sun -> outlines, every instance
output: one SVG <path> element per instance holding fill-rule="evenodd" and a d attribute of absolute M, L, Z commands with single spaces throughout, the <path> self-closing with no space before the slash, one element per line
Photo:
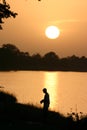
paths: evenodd
<path fill-rule="evenodd" d="M 60 33 L 60 31 L 57 26 L 48 26 L 45 31 L 45 35 L 49 38 L 51 39 L 55 39 L 59 37 Z"/>

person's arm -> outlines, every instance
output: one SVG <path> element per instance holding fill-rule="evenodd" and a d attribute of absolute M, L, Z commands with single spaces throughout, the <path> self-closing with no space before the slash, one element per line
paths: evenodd
<path fill-rule="evenodd" d="M 43 99 L 40 101 L 41 105 L 44 101 L 44 99 Z"/>

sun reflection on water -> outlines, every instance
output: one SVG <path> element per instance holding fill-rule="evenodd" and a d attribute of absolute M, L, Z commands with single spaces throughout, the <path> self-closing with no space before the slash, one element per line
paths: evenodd
<path fill-rule="evenodd" d="M 44 82 L 45 80 L 45 85 L 44 85 L 47 89 L 50 96 L 50 109 L 53 109 L 51 110 L 55 109 L 56 103 L 57 105 L 58 95 L 58 73 L 54 72 L 46 72 L 45 74 L 45 78 Z"/>

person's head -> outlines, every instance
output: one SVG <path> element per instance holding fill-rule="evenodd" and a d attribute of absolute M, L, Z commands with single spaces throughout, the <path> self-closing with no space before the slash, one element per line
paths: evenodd
<path fill-rule="evenodd" d="M 43 88 L 43 92 L 46 93 L 47 91 L 47 89 L 45 88 Z"/>

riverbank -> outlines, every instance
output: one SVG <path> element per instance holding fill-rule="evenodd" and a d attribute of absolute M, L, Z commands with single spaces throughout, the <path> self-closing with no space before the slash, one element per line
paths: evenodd
<path fill-rule="evenodd" d="M 13 130 L 16 129 L 16 130 L 19 129 L 30 130 L 34 129 L 34 130 L 38 129 L 39 130 L 43 129 L 48 130 L 54 130 L 58 129 L 60 130 L 64 129 L 69 130 L 87 130 L 87 118 L 86 116 L 82 118 L 75 121 L 73 120 L 72 115 L 70 115 L 66 117 L 60 113 L 53 111 L 51 111 L 49 110 L 48 116 L 45 121 L 43 120 L 42 109 L 43 108 L 39 108 L 31 104 L 24 104 L 18 103 L 16 97 L 10 94 L 2 92 L 0 92 L 0 129 L 4 130 L 5 129 Z"/>

